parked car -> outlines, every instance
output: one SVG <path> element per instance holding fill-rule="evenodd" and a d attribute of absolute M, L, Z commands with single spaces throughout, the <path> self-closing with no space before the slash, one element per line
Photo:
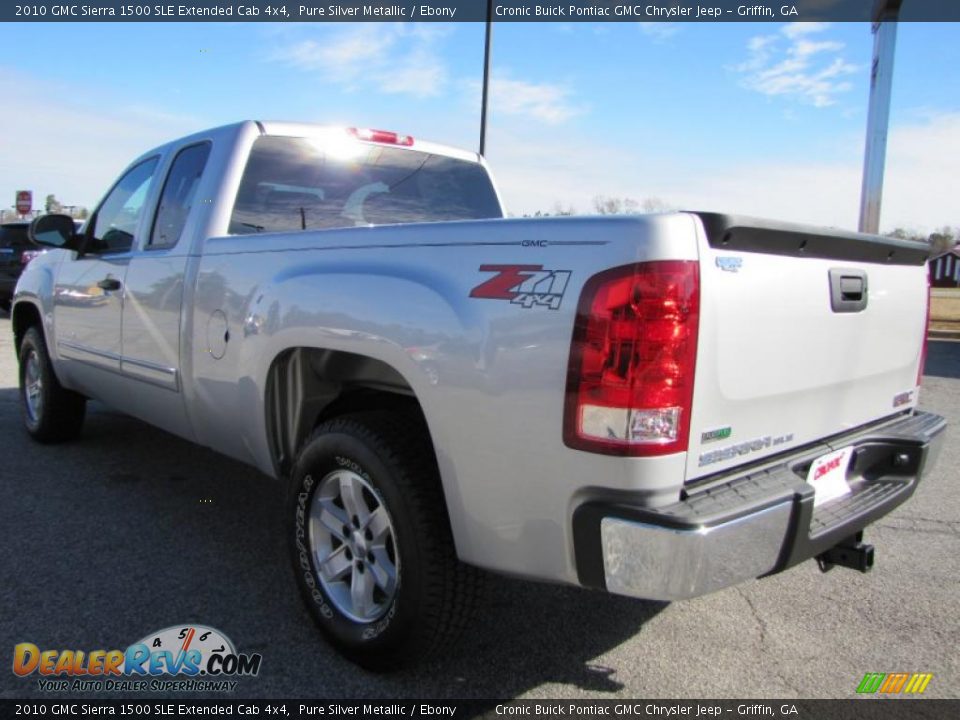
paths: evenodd
<path fill-rule="evenodd" d="M 24 263 L 23 253 L 38 252 L 44 249 L 31 241 L 28 236 L 29 221 L 12 221 L 0 224 L 0 310 L 9 311 L 12 297 L 17 281 L 21 274 Z M 28 255 L 28 259 L 33 259 Z"/>
<path fill-rule="evenodd" d="M 42 254 L 47 252 L 47 248 L 30 240 L 28 232 L 30 221 L 12 221 L 0 224 L 0 310 L 9 311 L 14 290 L 18 279 L 22 273 L 23 268 L 32 260 Z M 75 230 L 79 233 L 83 226 L 84 220 L 74 219 Z"/>
<path fill-rule="evenodd" d="M 30 263 L 15 292 L 13 322 L 26 430 L 41 443 L 78 437 L 89 397 L 263 470 L 287 488 L 285 533 L 298 586 L 320 629 L 345 655 L 368 667 L 383 668 L 415 660 L 456 635 L 477 597 L 477 568 L 662 601 L 695 597 L 816 558 L 823 567 L 871 568 L 874 548 L 862 542 L 862 529 L 910 498 L 943 443 L 944 419 L 917 409 L 929 301 L 925 244 L 713 213 L 685 212 L 633 217 L 507 219 L 482 157 L 390 132 L 249 121 L 193 135 L 147 152 L 124 170 L 79 234 L 66 216 L 44 216 L 31 226 L 33 238 L 55 249 Z"/>

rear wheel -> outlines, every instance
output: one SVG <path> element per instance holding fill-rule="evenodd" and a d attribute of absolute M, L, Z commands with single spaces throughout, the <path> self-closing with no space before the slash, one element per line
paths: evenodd
<path fill-rule="evenodd" d="M 81 395 L 62 387 L 57 379 L 52 367 L 42 332 L 37 326 L 28 329 L 24 336 L 19 353 L 19 377 L 24 423 L 29 435 L 41 442 L 58 442 L 76 438 L 81 432 L 85 415 L 86 399 Z"/>
<path fill-rule="evenodd" d="M 310 610 L 325 636 L 345 656 L 366 668 L 383 670 L 415 662 L 451 641 L 465 625 L 479 592 L 479 571 L 458 562 L 433 455 L 423 423 L 416 416 L 377 412 L 347 416 L 321 424 L 304 445 L 293 473 L 294 489 L 290 505 L 292 553 L 296 577 Z"/>

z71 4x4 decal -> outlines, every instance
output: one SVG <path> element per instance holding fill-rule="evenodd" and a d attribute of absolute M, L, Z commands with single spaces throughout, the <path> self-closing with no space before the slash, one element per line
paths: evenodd
<path fill-rule="evenodd" d="M 537 306 L 544 306 L 553 310 L 559 309 L 572 271 L 560 270 L 552 271 L 546 270 L 540 265 L 481 265 L 478 269 L 482 272 L 492 272 L 496 274 L 473 289 L 469 296 L 475 298 L 505 300 L 528 309 Z"/>

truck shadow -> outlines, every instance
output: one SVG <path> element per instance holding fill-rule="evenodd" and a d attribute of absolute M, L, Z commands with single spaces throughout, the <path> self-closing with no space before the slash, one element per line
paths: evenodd
<path fill-rule="evenodd" d="M 31 442 L 20 426 L 18 391 L 0 388 L 0 435 L 9 449 L 0 486 L 0 526 L 11 529 L 0 553 L 0 572 L 13 580 L 9 591 L 0 592 L 0 647 L 29 641 L 52 648 L 124 648 L 158 629 L 194 622 L 218 628 L 243 652 L 259 652 L 264 658 L 259 676 L 241 679 L 235 697 L 396 698 L 512 698 L 545 684 L 572 685 L 595 694 L 621 691 L 614 649 L 635 634 L 667 605 L 637 601 L 579 589 L 538 584 L 490 576 L 486 600 L 460 643 L 430 663 L 384 676 L 363 672 L 340 657 L 321 638 L 297 595 L 282 532 L 284 488 L 255 470 L 92 403 L 81 441 L 45 447 Z M 40 695 L 35 682 L 0 673 L 0 697 Z M 43 582 L 32 581 L 41 567 Z"/>
<path fill-rule="evenodd" d="M 960 378 L 960 342 L 945 340 L 929 340 L 927 350 L 927 357 L 924 372 L 924 376 L 930 376 L 955 379 Z"/>

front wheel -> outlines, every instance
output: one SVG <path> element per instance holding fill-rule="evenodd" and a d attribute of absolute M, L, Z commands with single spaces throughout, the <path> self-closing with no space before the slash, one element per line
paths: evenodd
<path fill-rule="evenodd" d="M 344 656 L 365 667 L 381 671 L 417 661 L 452 640 L 465 625 L 479 591 L 479 572 L 457 560 L 433 454 L 422 421 L 414 416 L 379 412 L 346 416 L 322 424 L 306 442 L 295 464 L 290 512 L 292 549 L 295 574 L 310 610 L 324 635 Z"/>
<path fill-rule="evenodd" d="M 85 415 L 86 398 L 61 386 L 54 372 L 41 329 L 35 326 L 28 329 L 24 336 L 19 353 L 19 378 L 24 424 L 27 431 L 35 440 L 48 443 L 64 441 L 76 438 L 81 432 Z"/>

